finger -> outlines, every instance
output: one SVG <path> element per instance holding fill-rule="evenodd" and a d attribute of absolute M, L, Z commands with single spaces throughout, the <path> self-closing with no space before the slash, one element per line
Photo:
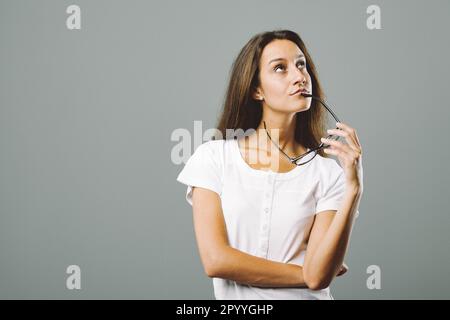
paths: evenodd
<path fill-rule="evenodd" d="M 327 154 L 333 155 L 338 157 L 342 159 L 345 159 L 350 163 L 354 164 L 361 163 L 361 154 L 357 153 L 355 153 L 352 149 L 352 152 L 347 152 L 339 149 L 333 146 L 333 147 L 324 148 L 323 151 Z"/>
<path fill-rule="evenodd" d="M 355 157 L 359 158 L 361 156 L 361 152 L 352 148 L 347 144 L 342 143 L 342 142 L 331 139 L 323 138 L 321 138 L 321 141 L 326 145 L 333 147 L 334 148 L 325 148 L 323 149 L 326 153 L 348 159 L 350 161 L 354 161 L 353 158 Z"/>
<path fill-rule="evenodd" d="M 342 151 L 338 149 L 328 148 L 324 148 L 323 150 L 325 153 L 333 155 L 338 157 L 343 156 L 343 152 Z"/>
<path fill-rule="evenodd" d="M 362 155 L 362 151 L 360 142 L 355 129 L 342 122 L 337 122 L 336 125 L 342 127 L 339 129 L 330 129 L 326 131 L 331 131 L 330 134 L 332 134 L 332 132 L 337 135 L 344 136 L 349 143 L 349 145 L 352 149 L 356 151 L 358 155 Z M 351 141 L 349 140 L 352 139 Z"/>
<path fill-rule="evenodd" d="M 360 147 L 360 144 L 355 129 L 346 124 L 341 122 L 337 122 L 336 125 L 338 129 L 333 129 L 338 131 L 341 130 L 347 133 L 352 140 L 353 138 L 353 141 L 356 147 Z"/>
<path fill-rule="evenodd" d="M 340 276 L 344 274 L 349 270 L 343 265 L 342 267 L 341 265 L 341 268 L 338 273 L 337 276 Z"/>
<path fill-rule="evenodd" d="M 337 276 L 341 276 L 346 273 L 346 270 L 345 269 L 341 269 L 337 275 Z"/>
<path fill-rule="evenodd" d="M 345 138 L 349 144 L 350 145 L 354 147 L 356 150 L 358 147 L 358 145 L 356 141 L 354 136 L 345 130 L 337 129 L 328 129 L 327 132 L 329 134 L 340 136 Z"/>
<path fill-rule="evenodd" d="M 361 145 L 357 136 L 356 131 L 356 130 L 347 124 L 346 124 L 342 122 L 337 122 L 336 125 L 337 127 L 346 131 L 350 133 L 355 139 L 359 147 L 361 147 Z"/>
<path fill-rule="evenodd" d="M 349 149 L 349 146 L 340 141 L 337 141 L 333 139 L 323 138 L 321 138 L 321 141 L 326 145 L 334 146 L 334 147 L 347 150 Z"/>
<path fill-rule="evenodd" d="M 347 146 L 348 145 L 343 145 L 341 149 L 341 147 L 331 146 L 323 149 L 323 151 L 327 154 L 333 155 L 346 160 L 352 163 L 354 162 L 354 157 L 357 157 L 352 154 L 356 151 L 354 151 Z M 349 151 L 346 149 L 350 149 L 351 150 Z"/>

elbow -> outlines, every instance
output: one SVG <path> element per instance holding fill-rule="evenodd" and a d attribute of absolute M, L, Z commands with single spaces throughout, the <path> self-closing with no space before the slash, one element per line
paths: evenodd
<path fill-rule="evenodd" d="M 205 274 L 210 278 L 220 277 L 223 263 L 222 264 L 223 259 L 220 257 L 223 256 L 219 253 L 215 254 L 210 254 L 207 259 L 204 260 L 203 265 Z"/>
<path fill-rule="evenodd" d="M 331 279 L 327 279 L 329 278 L 318 274 L 310 274 L 306 272 L 304 272 L 304 281 L 308 288 L 312 290 L 319 290 L 326 289 L 331 283 Z"/>
<path fill-rule="evenodd" d="M 320 290 L 325 289 L 329 286 L 331 282 L 329 281 L 318 279 L 314 279 L 306 281 L 305 282 L 309 289 L 314 290 Z"/>
<path fill-rule="evenodd" d="M 209 278 L 213 278 L 218 276 L 218 268 L 216 264 L 211 262 L 208 262 L 208 263 L 204 265 L 204 269 L 205 273 Z"/>

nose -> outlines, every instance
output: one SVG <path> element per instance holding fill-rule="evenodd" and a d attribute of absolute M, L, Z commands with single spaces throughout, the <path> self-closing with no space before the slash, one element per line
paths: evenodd
<path fill-rule="evenodd" d="M 294 86 L 298 85 L 299 84 L 303 85 L 306 84 L 306 77 L 302 70 L 297 69 L 299 68 L 294 68 Z"/>

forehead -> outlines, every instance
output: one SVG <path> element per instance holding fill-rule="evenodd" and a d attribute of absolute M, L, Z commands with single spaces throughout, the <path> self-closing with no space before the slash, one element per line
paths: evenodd
<path fill-rule="evenodd" d="M 261 62 L 266 63 L 273 59 L 281 58 L 288 59 L 295 59 L 299 54 L 303 55 L 303 53 L 297 45 L 293 42 L 289 40 L 283 40 L 275 40 L 269 43 L 263 50 L 261 57 Z"/>

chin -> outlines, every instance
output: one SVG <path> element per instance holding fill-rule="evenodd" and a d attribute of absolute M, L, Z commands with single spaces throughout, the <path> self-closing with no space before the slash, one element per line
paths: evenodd
<path fill-rule="evenodd" d="M 301 103 L 301 104 L 294 106 L 295 111 L 298 112 L 306 111 L 310 109 L 310 103 Z"/>
<path fill-rule="evenodd" d="M 295 113 L 309 110 L 311 103 L 309 103 L 305 101 L 306 102 L 294 103 L 296 104 L 293 103 L 286 105 L 282 108 L 269 108 L 276 112 L 287 113 Z"/>

